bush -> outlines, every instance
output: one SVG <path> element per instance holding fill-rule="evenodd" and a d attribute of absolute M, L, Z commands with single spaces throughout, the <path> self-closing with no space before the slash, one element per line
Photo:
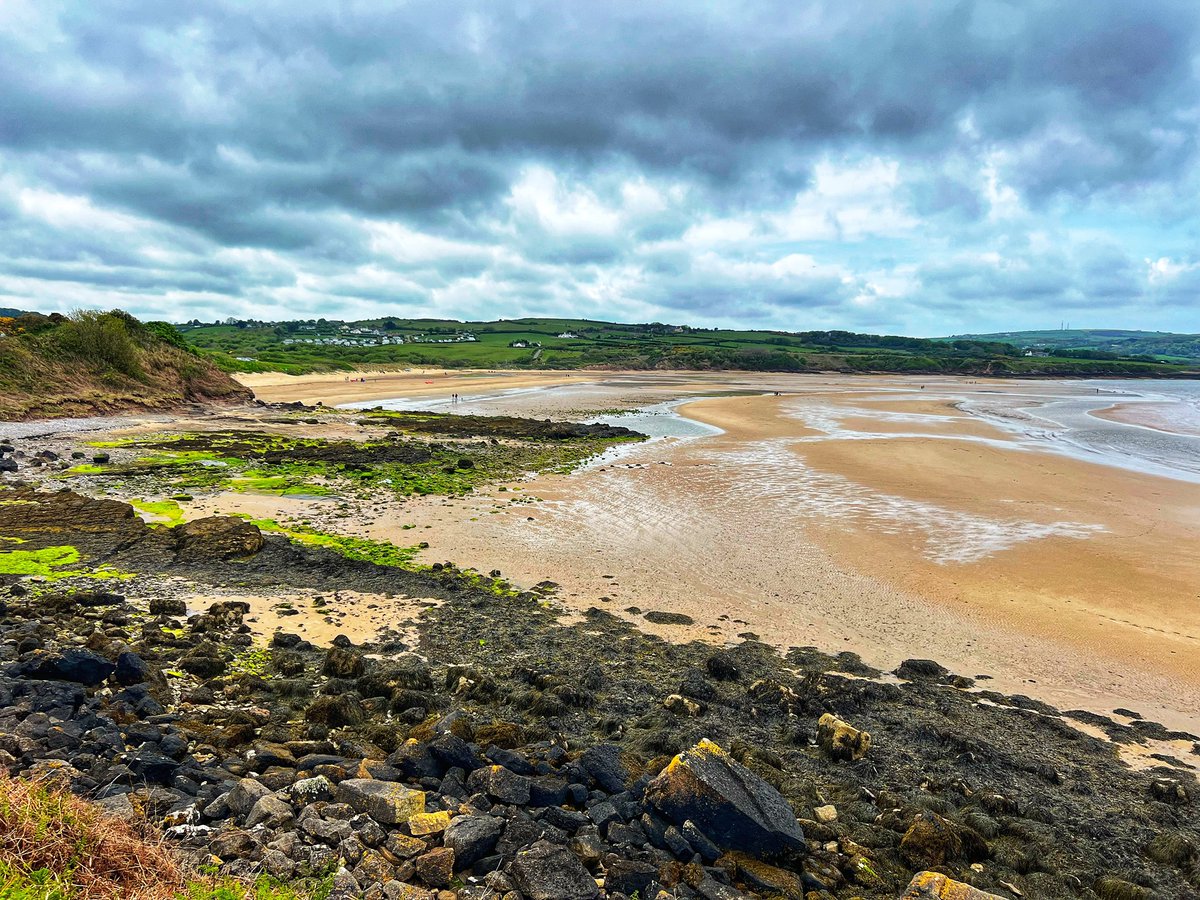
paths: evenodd
<path fill-rule="evenodd" d="M 63 345 L 91 361 L 102 364 L 128 376 L 137 377 L 141 375 L 140 356 L 131 332 L 139 324 L 127 314 L 117 311 L 108 313 L 86 310 L 81 310 L 73 313 L 64 325 L 59 338 Z"/>

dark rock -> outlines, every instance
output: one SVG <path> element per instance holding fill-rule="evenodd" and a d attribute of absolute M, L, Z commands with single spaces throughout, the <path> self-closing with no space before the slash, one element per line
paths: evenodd
<path fill-rule="evenodd" d="M 152 784 L 167 785 L 171 783 L 179 766 L 177 761 L 160 753 L 149 751 L 139 751 L 132 753 L 124 754 L 120 759 L 139 780 Z"/>
<path fill-rule="evenodd" d="M 432 887 L 443 888 L 449 886 L 453 878 L 455 863 L 455 854 L 453 850 L 447 847 L 441 847 L 430 851 L 416 858 L 414 862 L 417 875 L 424 882 Z"/>
<path fill-rule="evenodd" d="M 604 885 L 607 893 L 618 892 L 630 897 L 636 894 L 640 897 L 651 898 L 657 894 L 655 887 L 658 875 L 657 867 L 649 863 L 615 857 L 606 860 Z"/>
<path fill-rule="evenodd" d="M 716 845 L 725 849 L 742 851 L 756 856 L 775 857 L 804 848 L 804 835 L 789 804 L 773 787 L 733 760 L 721 748 L 709 741 L 702 742 L 679 756 L 646 787 L 645 800 L 667 819 L 681 826 L 689 820 Z"/>
<path fill-rule="evenodd" d="M 225 662 L 219 655 L 194 652 L 180 658 L 179 667 L 183 670 L 203 680 L 214 678 L 224 673 L 227 667 Z"/>
<path fill-rule="evenodd" d="M 912 868 L 923 869 L 942 866 L 961 857 L 963 852 L 963 844 L 953 824 L 933 813 L 922 813 L 912 824 L 904 835 L 899 848 L 901 856 Z"/>
<path fill-rule="evenodd" d="M 115 669 L 115 678 L 120 685 L 127 686 L 143 683 L 151 679 L 151 669 L 140 656 L 131 652 L 123 652 L 118 656 Z"/>
<path fill-rule="evenodd" d="M 510 750 L 493 746 L 488 748 L 486 755 L 489 760 L 521 775 L 532 776 L 536 774 L 536 770 L 523 756 Z"/>
<path fill-rule="evenodd" d="M 457 866 L 466 868 L 491 853 L 498 841 L 503 827 L 503 820 L 490 816 L 458 816 L 452 820 L 443 835 L 443 845 L 453 850 Z"/>
<path fill-rule="evenodd" d="M 470 744 L 455 734 L 442 734 L 428 743 L 429 752 L 441 765 L 443 772 L 452 768 L 458 768 L 470 773 L 484 764 Z"/>
<path fill-rule="evenodd" d="M 157 597 L 150 600 L 149 605 L 149 611 L 151 615 L 182 616 L 186 615 L 187 610 L 186 603 L 182 599 L 169 597 Z"/>
<path fill-rule="evenodd" d="M 529 900 L 594 900 L 598 894 L 598 888 L 594 880 L 576 856 L 564 847 L 554 845 L 545 841 L 538 841 L 528 849 L 518 853 L 511 866 L 511 874 L 517 886 Z"/>
<path fill-rule="evenodd" d="M 245 825 L 249 828 L 262 824 L 272 829 L 284 827 L 292 822 L 295 814 L 290 805 L 271 794 L 259 798 L 251 809 L 246 819 Z"/>
<path fill-rule="evenodd" d="M 518 775 L 503 767 L 494 765 L 479 768 L 472 772 L 467 781 L 468 788 L 486 794 L 494 800 L 503 803 L 514 805 L 526 805 L 530 798 L 530 778 Z"/>
<path fill-rule="evenodd" d="M 928 679 L 939 679 L 949 674 L 949 670 L 932 660 L 924 659 L 906 659 L 894 670 L 897 676 L 911 680 Z"/>
<path fill-rule="evenodd" d="M 597 745 L 586 750 L 578 760 L 578 764 L 601 788 L 609 793 L 617 793 L 625 790 L 629 780 L 629 772 L 620 758 L 620 749 L 614 745 Z"/>
<path fill-rule="evenodd" d="M 705 665 L 710 675 L 718 680 L 725 681 L 737 680 L 740 676 L 740 669 L 733 654 L 726 651 L 717 651 L 707 658 Z"/>
<path fill-rule="evenodd" d="M 649 611 L 644 614 L 644 618 L 649 622 L 654 624 L 673 625 L 692 625 L 695 621 L 692 617 L 685 614 L 659 611 Z"/>
<path fill-rule="evenodd" d="M 115 671 L 115 666 L 105 658 L 89 650 L 72 648 L 58 653 L 35 651 L 32 656 L 13 667 L 12 674 L 18 677 L 34 679 L 68 681 L 91 687 L 101 684 Z"/>
<path fill-rule="evenodd" d="M 258 526 L 238 518 L 219 516 L 213 516 L 187 522 L 173 529 L 175 552 L 180 559 L 201 561 L 210 560 L 222 560 L 252 556 L 260 551 L 265 543 Z"/>

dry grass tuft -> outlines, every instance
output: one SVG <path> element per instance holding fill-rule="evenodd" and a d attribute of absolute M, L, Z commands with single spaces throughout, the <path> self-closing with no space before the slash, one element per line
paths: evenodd
<path fill-rule="evenodd" d="M 131 824 L 106 816 L 97 807 L 75 797 L 37 784 L 0 775 L 0 897 L 56 898 L 83 897 L 96 900 L 165 900 L 179 895 L 188 883 L 178 861 L 157 837 L 141 832 Z"/>

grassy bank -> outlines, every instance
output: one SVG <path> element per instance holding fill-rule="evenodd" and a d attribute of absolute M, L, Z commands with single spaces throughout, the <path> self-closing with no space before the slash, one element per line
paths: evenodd
<path fill-rule="evenodd" d="M 120 310 L 107 313 L 81 312 L 72 316 L 27 314 L 16 318 L 0 317 L 0 420 L 97 414 L 133 409 L 170 409 L 189 402 L 249 399 L 249 392 L 232 380 L 207 357 L 182 340 L 178 332 L 166 323 L 142 323 Z"/>

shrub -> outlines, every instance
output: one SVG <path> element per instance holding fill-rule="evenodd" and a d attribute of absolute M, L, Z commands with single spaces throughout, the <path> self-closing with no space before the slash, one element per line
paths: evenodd
<path fill-rule="evenodd" d="M 87 310 L 73 312 L 68 322 L 64 324 L 60 339 L 65 346 L 91 361 L 103 364 L 123 374 L 136 377 L 142 374 L 138 350 L 130 331 L 138 324 L 133 318 L 119 311 L 104 313 Z"/>

